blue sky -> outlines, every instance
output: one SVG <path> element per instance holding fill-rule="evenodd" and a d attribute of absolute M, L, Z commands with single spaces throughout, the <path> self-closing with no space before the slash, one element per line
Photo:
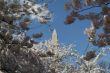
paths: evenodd
<path fill-rule="evenodd" d="M 85 50 L 84 49 L 87 47 L 87 43 L 88 45 L 87 37 L 84 33 L 84 29 L 90 26 L 90 21 L 85 20 L 83 21 L 78 21 L 80 20 L 74 21 L 76 22 L 71 25 L 68 25 L 70 26 L 64 24 L 64 21 L 66 17 L 69 13 L 71 11 L 66 11 L 64 8 L 64 3 L 68 1 L 66 0 L 57 0 L 54 2 L 49 4 L 49 8 L 54 14 L 52 22 L 48 23 L 50 25 L 54 28 L 55 28 L 58 34 L 59 43 L 71 44 L 71 43 L 75 44 L 77 49 L 80 49 L 81 52 Z M 42 31 L 44 32 L 44 36 L 40 39 L 37 40 L 39 41 L 43 41 L 49 39 L 50 39 L 51 35 L 51 32 L 49 32 L 49 28 L 48 25 L 38 23 L 37 21 L 33 21 L 33 23 L 31 27 L 32 29 L 30 30 L 30 34 L 35 33 L 33 32 L 38 32 Z"/>
<path fill-rule="evenodd" d="M 57 0 L 54 2 L 49 4 L 49 9 L 54 13 L 53 20 L 53 21 L 48 23 L 47 25 L 45 24 L 41 24 L 36 21 L 33 21 L 30 32 L 28 33 L 31 34 L 37 32 L 44 32 L 44 36 L 40 39 L 36 40 L 38 41 L 42 41 L 47 40 L 51 38 L 51 31 L 50 33 L 48 25 L 50 25 L 54 28 L 55 28 L 58 34 L 59 43 L 70 44 L 75 44 L 76 46 L 76 48 L 82 55 L 84 51 L 88 44 L 87 37 L 84 33 L 85 28 L 90 27 L 90 22 L 89 20 L 85 20 L 81 21 L 77 20 L 71 25 L 68 25 L 70 26 L 64 24 L 64 21 L 66 17 L 69 13 L 71 11 L 68 11 L 64 10 L 64 3 L 68 1 L 66 0 Z M 96 11 L 94 12 L 99 12 L 100 10 L 99 8 L 95 8 L 95 9 L 88 10 L 87 12 Z M 91 45 L 91 47 L 96 48 L 98 47 L 95 47 Z M 84 12 L 83 12 L 81 13 L 86 13 Z"/>

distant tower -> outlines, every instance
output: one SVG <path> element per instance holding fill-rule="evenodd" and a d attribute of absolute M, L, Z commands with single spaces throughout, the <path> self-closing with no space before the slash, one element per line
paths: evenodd
<path fill-rule="evenodd" d="M 58 46 L 58 36 L 56 30 L 54 28 L 51 39 L 51 44 L 54 46 Z"/>

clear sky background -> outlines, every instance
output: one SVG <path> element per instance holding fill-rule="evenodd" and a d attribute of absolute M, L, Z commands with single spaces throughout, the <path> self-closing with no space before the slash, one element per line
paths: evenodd
<path fill-rule="evenodd" d="M 71 11 L 66 11 L 64 8 L 64 3 L 68 2 L 66 1 L 68 0 L 57 0 L 54 2 L 49 4 L 49 8 L 53 13 L 54 14 L 53 17 L 52 21 L 49 23 L 48 24 L 52 26 L 54 28 L 55 28 L 58 34 L 59 43 L 71 44 L 75 44 L 77 49 L 80 49 L 82 51 L 86 48 L 88 44 L 87 37 L 84 33 L 84 29 L 90 26 L 90 21 L 85 20 L 83 21 L 76 20 L 75 23 L 74 23 L 70 25 L 66 25 L 65 26 L 64 21 L 66 17 L 70 12 Z M 37 21 L 33 21 L 33 23 L 31 27 L 32 29 L 31 28 L 30 34 L 37 32 L 44 32 L 44 36 L 40 39 L 37 40 L 39 41 L 43 41 L 51 38 L 51 31 L 50 33 L 48 25 L 38 23 Z"/>
<path fill-rule="evenodd" d="M 71 11 L 68 11 L 64 10 L 64 3 L 70 0 L 57 0 L 54 2 L 49 4 L 49 9 L 54 13 L 53 18 L 53 20 L 49 23 L 47 25 L 45 24 L 41 24 L 36 21 L 33 21 L 30 32 L 28 33 L 31 34 L 37 32 L 44 32 L 44 36 L 40 39 L 37 39 L 37 41 L 43 41 L 47 40 L 51 38 L 51 31 L 50 33 L 48 25 L 50 25 L 54 28 L 55 28 L 58 34 L 59 43 L 70 44 L 74 44 L 76 45 L 76 49 L 82 54 L 85 50 L 85 48 L 86 48 L 88 44 L 87 37 L 84 33 L 85 28 L 90 27 L 90 22 L 89 20 L 85 20 L 81 21 L 77 20 L 72 24 L 70 25 L 66 25 L 65 26 L 64 21 L 66 17 L 69 13 Z M 94 8 L 96 9 L 88 10 L 88 12 L 91 11 L 96 11 L 94 12 L 98 11 L 97 12 L 101 10 L 98 8 Z M 96 47 L 95 47 L 93 48 L 98 48 Z M 92 44 L 91 46 L 93 47 Z"/>

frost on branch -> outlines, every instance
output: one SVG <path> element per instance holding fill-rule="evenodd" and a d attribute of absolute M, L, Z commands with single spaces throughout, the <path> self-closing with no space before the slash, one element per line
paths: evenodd
<path fill-rule="evenodd" d="M 85 57 L 83 54 L 82 56 L 78 54 L 78 52 L 74 49 L 70 46 L 72 45 L 68 46 L 62 45 L 61 47 L 61 45 L 56 47 L 51 44 L 51 41 L 45 41 L 44 43 L 40 43 L 39 45 L 34 44 L 34 45 L 31 50 L 35 53 L 38 54 L 38 55 L 43 62 L 44 67 L 45 65 L 46 71 L 48 73 L 48 72 L 51 73 L 101 73 L 106 71 L 106 70 L 99 66 L 97 63 L 104 55 L 105 54 L 110 51 L 110 49 L 105 49 L 105 48 L 100 51 L 99 54 L 96 54 L 95 51 L 91 51 L 86 54 Z M 71 58 L 69 57 L 74 58 L 71 61 L 75 59 L 75 62 L 77 65 L 71 63 L 67 61 L 65 61 L 65 59 L 70 60 L 69 58 Z"/>
<path fill-rule="evenodd" d="M 16 19 L 20 18 L 22 16 L 27 15 L 31 17 L 32 19 L 36 19 L 40 22 L 42 23 L 46 23 L 51 20 L 52 16 L 52 14 L 48 9 L 48 4 L 43 3 L 45 4 L 37 4 L 39 3 L 36 4 L 34 0 L 29 0 L 31 1 L 25 0 L 3 0 L 1 1 L 0 1 L 3 5 L 4 4 L 5 7 L 4 8 L 2 4 L 1 9 L 2 10 L 6 7 L 7 8 L 7 12 L 11 12 L 7 14 L 9 15 L 8 16 L 12 17 L 12 16 L 16 17 Z M 1 10 L 2 15 L 4 15 L 6 14 L 2 11 Z"/>
<path fill-rule="evenodd" d="M 53 46 L 51 42 L 51 40 L 47 41 L 44 42 L 38 44 L 40 45 L 33 44 L 35 45 L 30 49 L 30 50 L 37 54 L 43 62 L 43 66 L 45 67 L 47 73 L 49 72 L 50 73 L 101 73 L 106 71 L 106 70 L 98 65 L 98 61 L 105 55 L 110 51 L 110 49 L 106 48 L 108 49 L 103 48 L 97 55 L 95 51 L 90 51 L 86 53 L 88 54 L 84 55 L 80 55 L 72 46 L 72 45 L 67 46 L 59 44 L 58 46 Z M 69 59 L 72 58 L 71 62 L 74 62 L 72 63 L 68 62 L 67 60 L 71 60 Z"/>
<path fill-rule="evenodd" d="M 0 0 L 0 69 L 1 71 L 5 71 L 7 73 L 45 73 L 45 70 L 41 61 L 39 57 L 27 48 L 31 48 L 33 46 L 33 42 L 34 43 L 38 44 L 38 42 L 35 42 L 31 37 L 27 36 L 27 31 L 29 31 L 29 27 L 32 22 L 33 19 L 38 20 L 38 22 L 42 23 L 46 23 L 50 21 L 51 21 L 52 15 L 51 11 L 48 10 L 48 5 L 46 4 L 40 4 L 35 2 L 37 1 L 33 0 Z"/>
<path fill-rule="evenodd" d="M 63 59 L 69 58 L 67 57 L 71 56 L 72 51 L 72 47 L 70 46 L 66 47 L 68 46 L 61 46 L 63 47 L 53 45 L 52 46 L 51 41 L 45 41 L 45 43 L 39 43 L 39 45 L 34 44 L 32 48 L 29 50 L 31 50 L 35 53 L 38 54 L 38 55 L 43 62 L 43 64 L 47 71 L 46 72 L 46 73 L 50 72 L 48 73 L 63 73 L 63 71 L 66 67 L 66 66 L 67 65 L 67 67 L 69 66 L 73 67 L 71 66 L 73 65 L 68 65 L 69 64 L 65 64 L 70 62 L 67 62 Z"/>
<path fill-rule="evenodd" d="M 53 39 L 37 44 L 34 43 L 32 47 L 29 48 L 25 46 L 20 46 L 23 44 L 15 44 L 15 45 L 10 44 L 4 45 L 7 47 L 3 47 L 6 49 L 4 50 L 2 50 L 0 57 L 1 67 L 3 71 L 4 69 L 8 70 L 8 73 L 16 72 L 17 73 L 21 72 L 22 73 L 37 73 L 35 72 L 42 73 L 101 73 L 106 71 L 106 70 L 102 68 L 97 64 L 98 60 L 100 60 L 106 53 L 110 51 L 110 49 L 102 49 L 97 55 L 95 51 L 90 51 L 85 55 L 80 55 L 73 47 L 73 45 L 68 45 L 68 46 L 61 44 L 57 43 L 56 45 L 51 42 L 55 42 L 56 44 L 56 40 L 58 41 L 57 35 L 57 31 L 56 33 L 54 29 L 53 35 L 55 35 L 56 36 L 51 38 Z M 13 61 L 13 63 L 11 63 L 11 67 L 10 65 L 10 61 Z M 4 56 L 8 58 L 5 59 L 4 60 Z M 72 63 L 69 62 L 71 61 Z M 5 56 L 4 54 L 5 52 Z M 8 67 L 9 65 L 10 67 Z M 73 59 L 70 59 L 71 58 Z M 8 59 L 8 62 L 7 60 Z"/>

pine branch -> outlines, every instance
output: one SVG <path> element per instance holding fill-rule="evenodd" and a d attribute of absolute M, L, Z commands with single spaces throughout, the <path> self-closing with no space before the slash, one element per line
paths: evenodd
<path fill-rule="evenodd" d="M 80 10 L 76 12 L 78 12 L 78 13 L 89 10 L 93 8 L 100 7 L 102 6 L 100 5 L 96 5 L 94 6 L 88 7 Z M 105 5 L 109 5 L 110 3 L 104 3 L 106 4 L 102 4 Z"/>

